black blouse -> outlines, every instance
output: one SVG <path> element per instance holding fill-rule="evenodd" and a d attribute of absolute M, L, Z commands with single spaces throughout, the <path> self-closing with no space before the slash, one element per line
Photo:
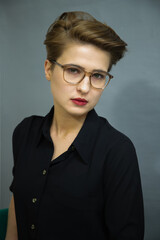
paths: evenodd
<path fill-rule="evenodd" d="M 54 148 L 50 135 L 50 128 L 53 118 L 54 106 L 49 113 L 45 117 L 37 116 L 32 116 L 23 120 L 16 128 L 13 134 L 13 146 L 14 164 L 13 173 L 14 177 L 10 188 L 14 195 L 16 216 L 17 222 L 19 240 L 29 240 L 33 239 L 42 240 L 62 240 L 66 239 L 73 240 L 142 240 L 144 229 L 143 202 L 140 177 L 136 153 L 133 145 L 129 138 L 119 132 L 110 125 L 106 119 L 98 116 L 94 110 L 89 112 L 83 125 L 80 131 L 68 150 L 58 157 L 53 162 L 51 159 L 53 154 Z"/>

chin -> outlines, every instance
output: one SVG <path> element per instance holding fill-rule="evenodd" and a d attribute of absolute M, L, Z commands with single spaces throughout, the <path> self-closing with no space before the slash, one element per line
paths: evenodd
<path fill-rule="evenodd" d="M 75 110 L 75 108 L 69 111 L 69 113 L 73 116 L 79 117 L 84 116 L 86 116 L 87 115 L 89 111 L 90 111 L 95 107 L 85 109 L 82 107 L 83 108 L 79 107 L 77 108 Z"/>

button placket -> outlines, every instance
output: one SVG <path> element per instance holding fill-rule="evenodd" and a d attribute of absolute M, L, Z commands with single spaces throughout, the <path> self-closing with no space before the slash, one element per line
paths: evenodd
<path fill-rule="evenodd" d="M 32 203 L 36 203 L 37 202 L 37 198 L 32 198 Z"/>
<path fill-rule="evenodd" d="M 36 196 L 32 195 L 33 196 L 31 200 L 32 204 L 32 210 L 33 216 L 31 218 L 33 222 L 30 222 L 30 231 L 33 233 L 31 233 L 32 235 L 35 234 L 36 230 L 35 219 L 35 215 L 37 210 L 38 204 L 37 205 L 39 197 L 37 198 Z M 47 169 L 43 168 L 45 169 L 40 170 L 42 171 L 41 173 L 42 175 L 40 176 L 46 176 L 47 174 Z M 42 180 L 45 181 L 45 178 Z"/>
<path fill-rule="evenodd" d="M 42 172 L 43 175 L 46 175 L 47 172 L 45 168 Z"/>
<path fill-rule="evenodd" d="M 75 150 L 75 146 L 73 144 L 71 147 L 72 152 L 73 151 Z"/>
<path fill-rule="evenodd" d="M 31 230 L 35 230 L 35 224 L 32 224 L 31 226 Z"/>

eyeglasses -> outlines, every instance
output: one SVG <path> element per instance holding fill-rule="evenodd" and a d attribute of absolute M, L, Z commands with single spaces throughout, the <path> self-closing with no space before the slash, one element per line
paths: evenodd
<path fill-rule="evenodd" d="M 84 68 L 83 67 L 72 64 L 68 64 L 62 65 L 56 61 L 51 59 L 49 59 L 49 61 L 56 64 L 62 68 L 63 70 L 63 75 L 64 81 L 68 82 L 67 83 L 75 85 L 79 83 L 83 80 L 85 76 L 88 76 L 90 80 L 91 86 L 97 89 L 104 89 L 109 83 L 113 76 L 107 72 L 106 72 L 102 70 L 95 70 L 92 72 L 86 72 Z"/>

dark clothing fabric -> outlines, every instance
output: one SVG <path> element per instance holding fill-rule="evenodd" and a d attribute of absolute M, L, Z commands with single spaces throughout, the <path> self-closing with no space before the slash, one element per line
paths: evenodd
<path fill-rule="evenodd" d="M 80 131 L 68 150 L 51 162 L 54 148 L 50 135 L 50 128 L 54 112 L 54 106 L 46 117 L 32 116 L 23 120 L 16 128 L 13 135 L 13 145 L 14 165 L 13 172 L 14 178 L 10 188 L 14 195 L 19 240 L 30 240 L 34 239 L 41 240 L 62 240 L 66 239 L 75 240 L 142 240 L 144 227 L 143 204 L 141 185 L 138 165 L 136 153 L 133 145 L 129 138 L 119 132 L 110 125 L 107 120 L 97 115 L 94 109 L 89 112 L 83 125 Z"/>

